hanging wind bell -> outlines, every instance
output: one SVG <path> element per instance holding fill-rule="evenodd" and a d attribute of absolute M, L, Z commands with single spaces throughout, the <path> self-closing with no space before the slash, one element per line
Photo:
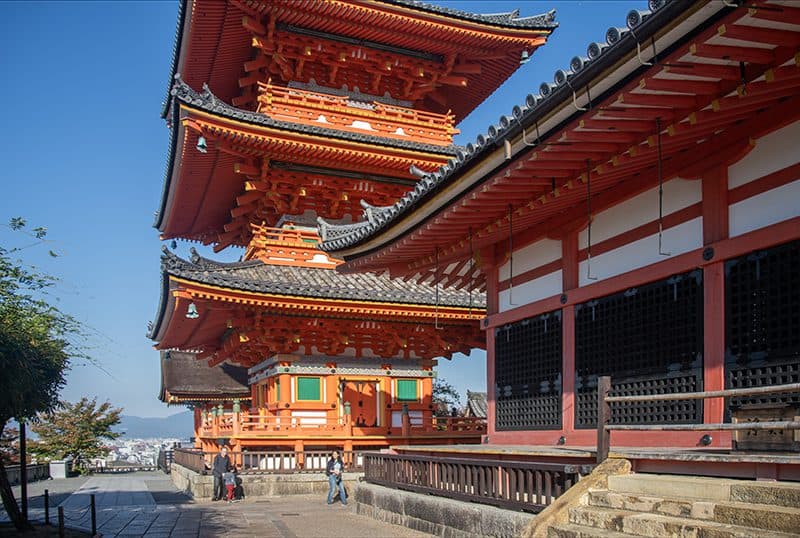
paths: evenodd
<path fill-rule="evenodd" d="M 597 280 L 597 276 L 592 276 L 591 271 L 591 253 L 592 243 L 591 239 L 592 223 L 591 198 L 591 163 L 589 159 L 586 160 L 587 169 L 586 174 L 587 198 L 587 216 L 588 220 L 587 229 L 587 280 Z"/>
<path fill-rule="evenodd" d="M 194 302 L 190 302 L 187 308 L 186 318 L 191 319 L 196 319 L 200 316 L 199 315 L 197 308 Z"/>
<path fill-rule="evenodd" d="M 199 152 L 203 153 L 207 153 L 208 146 L 205 137 L 201 136 L 200 136 L 197 141 L 196 148 Z"/>
<path fill-rule="evenodd" d="M 661 122 L 660 118 L 656 118 L 657 136 L 657 172 L 659 188 L 658 189 L 658 251 L 659 255 L 666 256 L 670 256 L 672 253 L 663 251 L 662 240 L 663 242 L 663 171 L 662 154 L 661 131 Z"/>

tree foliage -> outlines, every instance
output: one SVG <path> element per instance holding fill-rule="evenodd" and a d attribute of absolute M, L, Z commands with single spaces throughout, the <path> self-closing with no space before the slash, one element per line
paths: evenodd
<path fill-rule="evenodd" d="M 83 335 L 80 324 L 51 304 L 47 292 L 58 280 L 24 263 L 17 257 L 23 249 L 44 244 L 47 231 L 44 227 L 28 228 L 24 219 L 15 217 L 5 226 L 18 236 L 28 237 L 28 244 L 14 247 L 0 243 L 0 373 L 0 437 L 12 417 L 18 420 L 30 419 L 40 413 L 53 410 L 58 402 L 58 394 L 66 381 L 65 375 L 71 358 L 86 357 L 81 351 L 81 347 L 72 342 Z M 3 462 L 0 458 L 0 492 L 6 512 L 19 530 L 28 529 L 29 525 L 21 516 L 6 476 Z M 56 253 L 50 249 L 49 255 L 55 257 Z"/>
<path fill-rule="evenodd" d="M 84 397 L 76 403 L 62 402 L 58 409 L 39 415 L 38 420 L 30 427 L 40 438 L 31 444 L 31 453 L 44 460 L 72 458 L 78 462 L 105 455 L 108 451 L 103 442 L 120 437 L 120 433 L 112 431 L 112 427 L 120 423 L 121 408 L 113 408 L 108 400 L 98 405 L 96 398 L 90 399 Z"/>
<path fill-rule="evenodd" d="M 461 399 L 459 393 L 452 385 L 442 378 L 436 378 L 433 382 L 432 394 L 434 405 L 446 412 L 453 408 L 460 409 L 461 405 Z"/>
<path fill-rule="evenodd" d="M 12 248 L 0 245 L 0 370 L 5 374 L 0 377 L 0 431 L 11 418 L 21 419 L 32 418 L 38 413 L 52 410 L 58 401 L 58 393 L 65 383 L 65 375 L 71 358 L 83 356 L 79 347 L 72 344 L 69 339 L 82 334 L 80 323 L 47 302 L 47 290 L 57 282 L 55 278 L 26 265 L 14 255 L 24 247 Z M 26 222 L 20 218 L 13 218 L 8 226 L 11 230 L 23 232 L 33 238 L 34 245 L 42 242 L 47 230 L 40 227 L 32 229 L 30 233 L 25 230 Z"/>

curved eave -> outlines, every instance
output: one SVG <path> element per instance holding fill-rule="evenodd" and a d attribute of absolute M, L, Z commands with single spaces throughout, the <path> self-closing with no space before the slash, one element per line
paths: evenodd
<path fill-rule="evenodd" d="M 345 314 L 368 317 L 384 312 L 388 315 L 396 315 L 406 313 L 409 317 L 428 318 L 440 317 L 443 323 L 450 321 L 474 321 L 482 319 L 484 308 L 479 306 L 469 306 L 441 304 L 437 306 L 433 304 L 406 302 L 373 301 L 335 297 L 313 297 L 297 294 L 280 294 L 246 290 L 209 284 L 187 278 L 170 275 L 170 280 L 193 296 L 204 300 L 226 302 L 233 304 L 274 309 L 294 313 L 300 308 L 304 311 L 337 315 Z"/>
<path fill-rule="evenodd" d="M 458 97 L 446 106 L 427 99 L 425 105 L 444 112 L 450 107 L 458 118 L 463 118 L 495 91 L 498 86 L 519 68 L 518 58 L 522 50 L 533 52 L 558 25 L 554 22 L 538 22 L 537 16 L 511 19 L 504 23 L 503 17 L 489 18 L 423 4 L 389 2 L 376 6 L 388 17 L 411 19 L 420 22 L 415 25 L 404 25 L 402 33 L 388 27 L 383 29 L 383 38 L 387 44 L 400 46 L 424 42 L 427 51 L 436 44 L 437 54 L 453 54 L 465 49 L 488 50 L 490 59 L 480 62 L 486 73 L 469 75 L 469 89 L 450 88 Z M 237 81 L 245 62 L 252 59 L 251 36 L 241 25 L 242 15 L 257 12 L 261 2 L 211 2 L 207 0 L 181 0 L 170 77 L 180 74 L 195 88 L 206 82 L 228 103 L 240 93 Z M 326 25 L 339 25 L 338 18 L 323 15 L 312 21 L 298 13 L 280 21 L 330 31 Z M 352 20 L 347 22 L 356 33 L 365 31 L 358 25 L 359 13 L 344 5 Z M 168 95 L 162 109 L 162 117 L 167 116 L 171 99 Z M 206 39 L 195 38 L 194 32 L 201 32 Z M 504 54 L 506 58 L 498 59 L 497 54 Z M 369 35 L 374 35 L 374 28 L 370 28 Z M 361 38 L 368 39 L 366 32 Z"/>
<path fill-rule="evenodd" d="M 539 124 L 542 140 L 548 140 L 582 113 L 574 108 L 572 88 L 591 87 L 593 100 L 598 103 L 613 93 L 647 68 L 636 60 L 636 40 L 627 32 L 618 43 L 571 78 L 570 83 L 557 86 L 551 94 L 535 107 L 526 109 L 519 121 L 508 121 L 506 126 L 491 126 L 499 132 L 494 139 L 488 139 L 482 148 L 473 143 L 474 151 L 462 153 L 455 163 L 422 180 L 418 189 L 411 191 L 394 206 L 394 210 L 383 219 L 349 236 L 323 242 L 320 248 L 346 260 L 339 270 L 355 271 L 358 260 L 378 253 L 397 241 L 419 230 L 431 219 L 492 176 L 510 167 L 529 153 L 530 148 L 523 139 L 521 125 L 527 129 Z M 658 50 L 662 51 L 684 41 L 702 24 L 726 7 L 722 4 L 709 1 L 698 7 L 693 0 L 672 0 L 637 27 L 636 34 L 641 41 L 666 38 L 669 44 L 659 43 Z M 505 142 L 511 145 L 511 159 L 506 159 Z M 680 24 L 690 27 L 675 33 Z M 702 9 L 700 20 L 693 20 Z"/>
<path fill-rule="evenodd" d="M 199 240 L 198 233 L 207 233 L 211 227 L 220 233 L 240 190 L 239 186 L 228 183 L 225 197 L 231 202 L 214 215 L 205 214 L 212 222 L 201 229 L 176 227 L 173 223 L 173 208 L 180 193 L 182 183 L 181 172 L 187 137 L 186 125 L 189 120 L 197 119 L 233 133 L 243 132 L 252 140 L 290 140 L 300 142 L 319 149 L 334 148 L 350 151 L 358 151 L 367 156 L 373 154 L 375 159 L 391 156 L 395 161 L 396 174 L 407 180 L 409 164 L 426 162 L 430 166 L 435 166 L 455 154 L 460 149 L 454 146 L 436 146 L 428 144 L 409 143 L 368 135 L 338 132 L 332 129 L 273 120 L 263 115 L 231 107 L 219 101 L 209 93 L 199 94 L 182 86 L 192 102 L 176 97 L 173 103 L 171 139 L 160 206 L 155 218 L 154 225 L 166 239 L 177 237 Z M 191 159 L 210 159 L 217 149 L 210 149 L 208 155 L 190 154 Z M 215 179 L 210 176 L 206 178 L 194 178 L 195 182 L 202 181 L 204 190 Z M 203 106 L 202 102 L 210 100 L 215 103 L 214 107 Z M 376 161 L 373 165 L 377 171 L 384 165 Z M 196 218 L 192 217 L 190 222 L 195 223 Z M 196 189 L 198 184 L 193 184 L 191 188 Z M 230 169 L 229 175 L 236 176 Z M 260 121 L 247 121 L 254 118 Z M 233 158 L 226 154 L 224 158 Z"/>
<path fill-rule="evenodd" d="M 147 334 L 148 338 L 158 343 L 162 340 L 169 325 L 175 308 L 175 300 L 171 292 L 171 288 L 170 275 L 166 272 L 162 271 L 161 279 L 162 283 L 159 304 L 156 318 Z"/>

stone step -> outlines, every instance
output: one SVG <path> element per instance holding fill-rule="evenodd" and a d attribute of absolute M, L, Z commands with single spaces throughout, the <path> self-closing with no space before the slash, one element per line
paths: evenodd
<path fill-rule="evenodd" d="M 608 489 L 615 492 L 641 494 L 653 497 L 680 499 L 697 499 L 709 501 L 737 501 L 800 508 L 800 483 L 778 482 L 758 482 L 751 480 L 743 480 L 674 475 L 665 475 L 642 473 L 610 476 L 608 480 Z"/>
<path fill-rule="evenodd" d="M 791 507 L 728 501 L 714 502 L 695 500 L 668 499 L 644 495 L 601 490 L 590 492 L 588 502 L 593 506 L 639 512 L 645 512 L 678 517 L 714 521 L 721 523 L 753 527 L 770 531 L 791 532 L 800 532 L 800 509 Z"/>
<path fill-rule="evenodd" d="M 568 523 L 566 524 L 552 526 L 548 528 L 548 538 L 631 538 L 631 535 L 610 530 L 583 526 Z"/>
<path fill-rule="evenodd" d="M 772 531 L 717 522 L 709 520 L 702 520 L 656 514 L 606 508 L 595 506 L 583 506 L 570 509 L 569 521 L 573 524 L 598 528 L 638 536 L 645 536 L 651 538 L 693 537 L 712 538 L 766 538 L 787 538 L 800 536 L 800 534 Z"/>

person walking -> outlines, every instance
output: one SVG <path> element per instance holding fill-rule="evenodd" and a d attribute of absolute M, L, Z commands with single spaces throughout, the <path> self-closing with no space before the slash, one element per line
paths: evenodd
<path fill-rule="evenodd" d="M 232 470 L 233 467 L 226 447 L 223 446 L 218 454 L 214 458 L 212 463 L 213 485 L 213 494 L 212 501 L 217 501 L 224 498 L 223 474 L 227 473 Z"/>
<path fill-rule="evenodd" d="M 335 492 L 338 487 L 339 497 L 343 505 L 347 505 L 347 497 L 343 481 L 344 464 L 338 450 L 333 450 L 330 458 L 327 463 L 326 472 L 329 482 L 329 489 L 327 501 L 329 505 L 333 504 L 333 500 Z"/>

